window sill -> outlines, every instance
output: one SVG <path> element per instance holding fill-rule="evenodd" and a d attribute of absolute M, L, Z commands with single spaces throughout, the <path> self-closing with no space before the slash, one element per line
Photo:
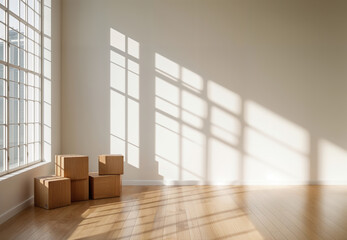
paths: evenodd
<path fill-rule="evenodd" d="M 47 164 L 48 164 L 52 163 L 50 162 L 42 161 L 44 162 L 39 162 L 30 166 L 24 168 L 10 173 L 6 174 L 2 176 L 0 176 L 0 182 L 11 178 L 21 174 L 29 171 L 39 167 L 43 166 Z"/>

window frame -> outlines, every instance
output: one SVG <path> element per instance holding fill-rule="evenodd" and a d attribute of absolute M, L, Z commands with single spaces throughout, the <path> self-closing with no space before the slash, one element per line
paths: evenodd
<path fill-rule="evenodd" d="M 4 147 L 0 149 L 1 151 L 5 151 L 3 156 L 4 160 L 4 170 L 0 172 L 0 177 L 5 175 L 31 166 L 44 161 L 43 154 L 43 148 L 44 144 L 43 135 L 43 113 L 44 107 L 43 94 L 43 90 L 44 44 L 43 45 L 44 37 L 43 21 L 44 17 L 44 0 L 39 0 L 40 11 L 38 15 L 40 17 L 39 30 L 35 27 L 35 18 L 33 19 L 33 25 L 28 22 L 28 8 L 34 11 L 32 16 L 36 16 L 37 12 L 29 6 L 28 0 L 18 0 L 19 3 L 18 8 L 19 14 L 12 12 L 9 5 L 11 0 L 5 0 L 5 6 L 0 3 L 0 7 L 5 13 L 5 29 L 6 35 L 4 43 L 5 61 L 0 60 L 0 64 L 4 65 L 6 69 L 4 83 L 4 92 L 6 92 L 6 96 L 2 97 L 5 99 L 3 117 L 6 122 L 0 126 L 4 126 Z M 9 108 L 10 104 L 10 82 L 14 82 L 9 80 L 10 76 L 10 68 L 17 69 L 18 71 L 18 97 L 11 97 L 11 99 L 24 100 L 20 98 L 20 79 L 19 71 L 24 71 L 28 76 L 28 73 L 32 73 L 35 81 L 35 75 L 39 77 L 39 97 L 37 101 L 34 95 L 33 100 L 28 100 L 28 82 L 22 83 L 25 87 L 25 95 L 24 99 L 25 103 L 25 122 L 20 122 L 19 117 L 20 103 L 18 103 L 18 119 L 17 123 L 10 124 L 10 112 Z M 18 21 L 19 25 L 23 24 L 26 30 L 26 34 L 22 34 L 20 30 L 15 30 L 18 34 L 18 65 L 10 63 L 10 46 L 16 46 L 10 43 L 10 15 Z M 28 57 L 29 53 L 28 44 L 28 32 L 29 26 L 33 31 L 34 35 L 32 41 L 33 41 L 34 49 L 32 54 L 33 55 L 33 65 L 37 56 L 39 61 L 39 74 L 36 70 L 36 66 L 31 70 L 28 69 Z M 18 144 L 10 147 L 10 126 L 18 125 L 18 136 L 20 133 L 20 126 L 21 124 L 25 125 L 25 142 L 21 144 L 20 142 L 20 138 L 18 137 Z M 39 105 L 39 109 L 40 113 L 39 117 L 39 123 L 35 121 L 35 111 L 33 114 L 34 121 L 29 123 L 28 118 L 28 101 L 32 101 L 34 110 L 38 101 Z M 32 144 L 34 147 L 37 142 L 40 148 L 38 160 L 33 159 L 33 161 L 29 163 L 28 152 L 28 145 Z M 40 131 L 39 135 L 40 137 L 39 141 L 35 141 L 28 143 L 28 128 L 29 124 L 32 124 L 34 129 L 34 136 L 35 138 L 36 131 L 35 127 L 38 123 Z M 20 66 L 20 61 L 19 57 L 20 51 L 20 34 L 25 36 L 25 46 L 23 50 L 25 53 L 25 63 L 24 67 Z M 10 168 L 10 148 L 17 148 L 17 167 Z M 20 166 L 20 154 L 19 149 L 21 146 L 25 146 L 26 154 L 24 164 Z M 26 3 L 26 10 L 25 12 L 26 20 L 23 20 L 20 15 L 21 3 L 22 1 Z M 35 37 L 36 32 L 38 35 L 40 55 L 36 55 L 35 45 L 38 43 Z M 36 88 L 35 83 L 33 87 L 34 93 Z M 33 152 L 36 153 L 35 147 Z M 33 0 L 35 5 L 35 0 Z"/>

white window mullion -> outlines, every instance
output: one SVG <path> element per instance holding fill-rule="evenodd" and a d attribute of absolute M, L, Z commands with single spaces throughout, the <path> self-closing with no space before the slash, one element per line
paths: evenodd
<path fill-rule="evenodd" d="M 6 134 L 7 132 L 6 139 L 6 155 L 7 161 L 6 172 L 9 172 L 10 168 L 10 164 L 9 147 L 9 102 L 9 57 L 9 10 L 8 12 L 9 4 L 9 0 L 7 1 L 6 18 L 6 28 L 7 32 L 6 41 L 6 57 L 5 55 L 6 63 L 6 79 L 7 85 L 6 106 L 6 115 L 7 119 L 6 126 Z"/>
<path fill-rule="evenodd" d="M 28 72 L 25 72 L 26 78 L 26 83 L 25 81 L 26 87 L 26 97 L 25 95 L 26 109 L 25 119 L 26 131 L 25 141 L 26 147 L 26 164 L 30 163 L 29 162 L 29 158 L 28 137 Z M 29 25 L 25 24 L 26 36 L 26 51 L 27 51 L 25 59 L 26 61 L 26 68 L 28 68 L 28 52 L 29 54 L 28 47 L 28 26 Z M 26 4 L 25 12 L 26 10 L 25 19 L 26 24 L 28 20 L 28 7 Z"/>
<path fill-rule="evenodd" d="M 44 99 L 42 89 L 44 89 L 44 77 L 43 73 L 44 65 L 44 43 L 43 45 L 44 39 L 43 29 L 44 27 L 43 23 L 44 15 L 44 10 L 43 12 L 44 6 L 44 0 L 41 0 L 41 4 L 40 8 L 41 14 L 41 23 L 40 21 L 41 27 L 40 26 L 41 36 L 41 55 L 39 56 L 41 60 L 40 78 L 41 80 L 40 89 L 41 99 L 40 97 L 41 105 L 41 116 L 40 121 L 41 133 L 40 131 L 41 136 L 40 140 L 41 148 L 41 158 L 43 161 L 44 157 L 44 127 L 43 123 L 44 109 Z"/>

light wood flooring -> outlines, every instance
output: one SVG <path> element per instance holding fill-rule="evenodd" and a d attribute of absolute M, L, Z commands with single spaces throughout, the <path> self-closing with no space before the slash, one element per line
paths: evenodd
<path fill-rule="evenodd" d="M 52 210 L 30 207 L 0 226 L 0 239 L 147 239 L 243 239 L 247 240 L 270 239 L 285 239 L 289 240 L 302 239 L 347 239 L 347 187 L 326 186 L 247 187 L 235 186 L 124 186 L 122 198 L 115 198 L 75 202 L 70 206 Z"/>

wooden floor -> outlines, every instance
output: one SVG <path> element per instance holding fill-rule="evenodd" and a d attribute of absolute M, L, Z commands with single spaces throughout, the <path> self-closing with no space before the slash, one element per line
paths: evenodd
<path fill-rule="evenodd" d="M 247 240 L 258 239 L 286 239 L 290 240 L 299 239 L 347 239 L 347 187 L 294 186 L 286 187 L 251 187 L 229 186 L 175 186 L 167 187 L 151 186 L 147 187 L 133 186 L 125 186 L 123 190 L 123 197 L 117 198 L 76 202 L 67 207 L 51 210 L 30 207 L 0 226 L 0 239 L 147 239 L 243 239 Z"/>

